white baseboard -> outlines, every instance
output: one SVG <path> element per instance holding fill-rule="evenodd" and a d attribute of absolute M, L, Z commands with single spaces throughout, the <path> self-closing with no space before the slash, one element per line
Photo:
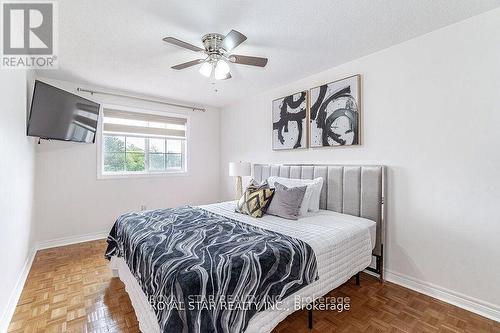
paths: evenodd
<path fill-rule="evenodd" d="M 66 237 L 54 239 L 53 240 L 41 241 L 37 242 L 36 249 L 39 250 L 69 245 L 84 242 L 106 238 L 110 231 L 104 231 L 102 232 L 92 233 L 83 235 Z"/>
<path fill-rule="evenodd" d="M 388 270 L 385 270 L 385 280 L 413 290 L 440 300 L 493 320 L 500 322 L 500 307 L 494 304 L 477 299 L 442 287 L 407 276 L 403 274 Z"/>
<path fill-rule="evenodd" d="M 16 307 L 20 297 L 33 262 L 36 252 L 35 246 L 30 250 L 24 264 L 18 280 L 12 291 L 6 308 L 0 319 L 0 332 L 7 332 L 10 323 Z"/>

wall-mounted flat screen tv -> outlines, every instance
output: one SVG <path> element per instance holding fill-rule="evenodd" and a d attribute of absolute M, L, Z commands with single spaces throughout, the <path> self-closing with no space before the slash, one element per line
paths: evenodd
<path fill-rule="evenodd" d="M 81 97 L 43 82 L 36 80 L 32 100 L 30 113 L 27 130 L 27 135 L 41 138 L 42 139 L 49 139 L 90 143 L 94 143 L 98 123 L 100 104 L 94 102 Z"/>

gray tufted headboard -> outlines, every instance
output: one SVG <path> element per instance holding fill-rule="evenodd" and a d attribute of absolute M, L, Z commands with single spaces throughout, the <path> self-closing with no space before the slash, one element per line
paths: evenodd
<path fill-rule="evenodd" d="M 289 164 L 279 165 L 253 164 L 253 178 L 260 182 L 271 176 L 276 176 L 299 179 L 310 179 L 322 177 L 324 181 L 320 201 L 320 208 L 346 214 L 367 218 L 377 223 L 376 238 L 376 244 L 372 254 L 377 257 L 377 269 L 381 269 L 382 263 L 385 232 L 384 218 L 385 172 L 385 167 L 378 165 L 321 165 L 315 164 L 308 165 L 304 164 L 296 165 Z"/>

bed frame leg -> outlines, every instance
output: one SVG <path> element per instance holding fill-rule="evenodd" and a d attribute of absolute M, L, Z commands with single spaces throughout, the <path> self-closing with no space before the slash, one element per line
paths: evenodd
<path fill-rule="evenodd" d="M 313 327 L 313 311 L 314 310 L 310 309 L 308 311 L 308 328 L 311 330 Z"/>
<path fill-rule="evenodd" d="M 360 273 L 358 272 L 355 276 L 355 281 L 357 286 L 360 286 Z"/>
<path fill-rule="evenodd" d="M 382 255 L 380 258 L 377 258 L 377 267 L 379 271 L 379 279 L 382 284 L 384 281 L 384 260 Z M 383 249 L 383 243 L 382 245 L 382 251 Z"/>

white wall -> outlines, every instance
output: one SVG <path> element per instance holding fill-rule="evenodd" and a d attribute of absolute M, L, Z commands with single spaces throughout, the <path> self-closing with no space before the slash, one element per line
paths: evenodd
<path fill-rule="evenodd" d="M 179 112 L 190 115 L 188 150 L 188 166 L 189 176 L 162 176 L 128 179 L 97 179 L 96 162 L 97 155 L 96 144 L 84 144 L 50 141 L 44 141 L 36 148 L 36 197 L 35 208 L 37 240 L 41 242 L 62 238 L 107 233 L 118 216 L 127 212 L 140 210 L 141 205 L 146 205 L 148 209 L 171 207 L 188 204 L 199 204 L 215 202 L 219 196 L 219 110 L 208 109 L 205 113 L 174 109 L 162 105 L 134 100 L 100 95 L 89 96 L 82 93 L 82 96 L 104 103 L 129 106 L 159 111 Z M 43 80 L 75 93 L 77 85 L 71 83 L 51 80 Z"/>
<path fill-rule="evenodd" d="M 0 225 L 0 265 L 1 269 L 0 280 L 0 332 L 5 331 L 23 283 L 23 272 L 31 254 L 33 236 L 32 229 L 32 210 L 34 187 L 34 150 L 33 139 L 26 138 L 26 98 L 27 90 L 25 70 L 1 70 L 0 79 L 0 149 L 3 157 L 0 163 L 0 211 L 2 215 Z"/>
<path fill-rule="evenodd" d="M 234 192 L 234 182 L 227 175 L 229 161 L 327 163 L 377 163 L 389 166 L 388 183 L 387 270 L 399 276 L 444 289 L 450 293 L 500 311 L 500 242 L 500 215 L 498 209 L 500 198 L 500 42 L 500 10 L 494 10 L 346 64 L 317 74 L 224 108 L 221 112 L 221 177 L 223 198 L 230 199 Z M 362 137 L 363 145 L 359 147 L 275 152 L 271 151 L 271 103 L 273 99 L 358 73 L 362 75 Z"/>

